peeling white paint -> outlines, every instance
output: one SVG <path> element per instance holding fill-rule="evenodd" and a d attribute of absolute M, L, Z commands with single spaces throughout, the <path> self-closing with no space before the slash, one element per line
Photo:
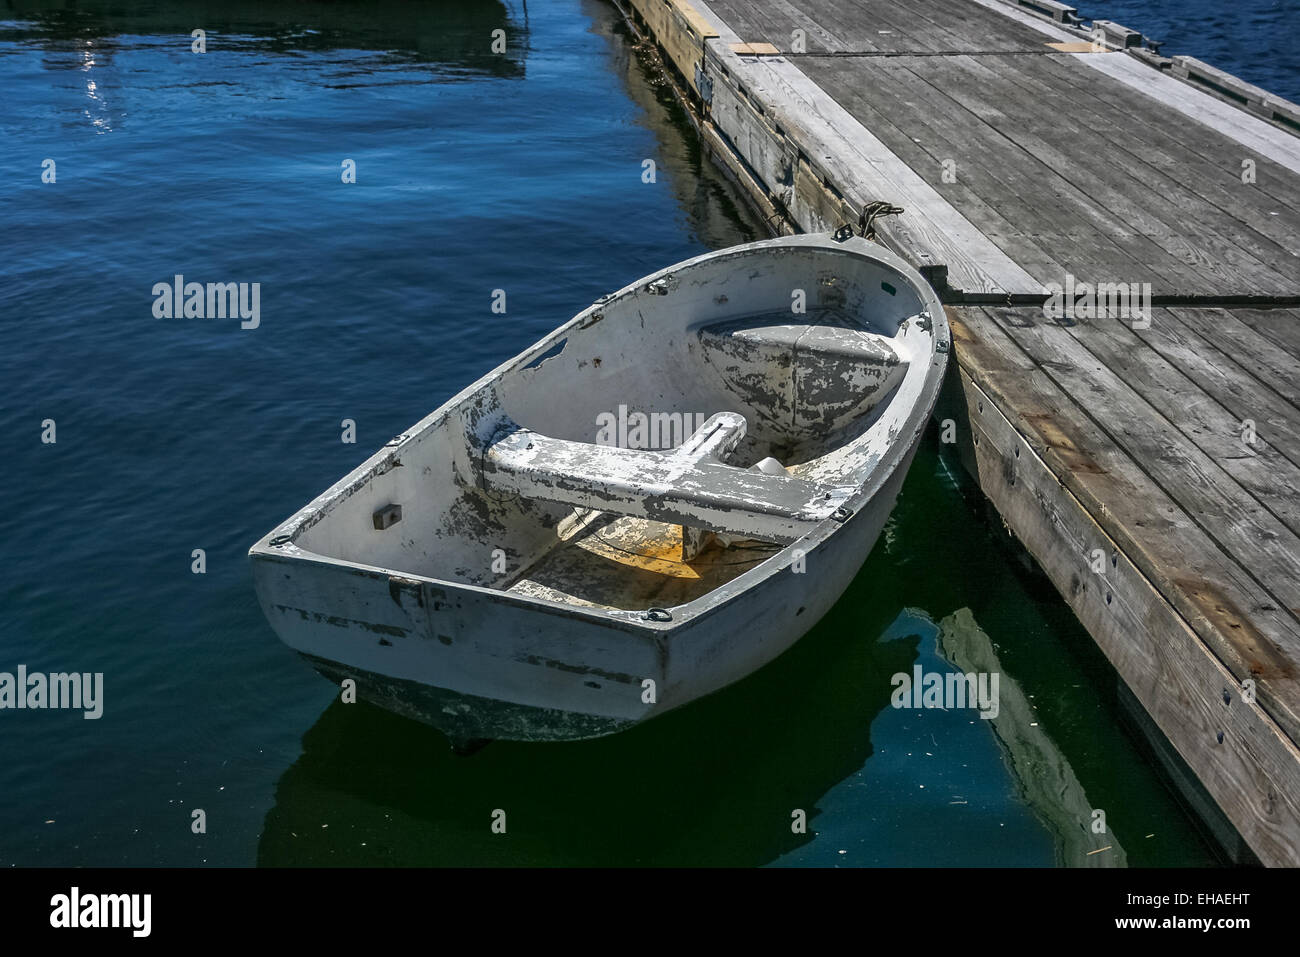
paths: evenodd
<path fill-rule="evenodd" d="M 889 512 L 940 385 L 948 349 L 947 323 L 935 294 L 904 261 L 866 240 L 800 236 L 751 244 L 695 258 L 635 282 L 594 306 L 453 398 L 252 547 L 254 577 L 263 608 L 285 643 L 342 674 L 384 678 L 374 701 L 465 736 L 541 739 L 608 733 L 736 681 L 786 649 L 828 610 L 867 555 Z M 647 410 L 702 409 L 716 414 L 675 451 L 619 449 L 595 444 L 591 423 L 620 405 Z M 724 533 L 717 541 L 693 539 L 692 560 L 681 562 L 681 526 Z M 403 520 L 382 531 L 373 527 L 375 509 L 400 504 Z M 807 290 L 807 312 L 789 320 L 793 288 Z M 649 677 L 660 688 L 655 704 L 641 702 L 638 683 Z M 770 456 L 787 469 L 774 475 L 751 467 Z M 425 687 L 441 705 L 404 701 Z M 789 574 L 796 548 L 810 574 Z M 651 607 L 667 608 L 667 622 L 644 617 Z M 493 555 L 505 554 L 508 574 L 493 569 Z"/>

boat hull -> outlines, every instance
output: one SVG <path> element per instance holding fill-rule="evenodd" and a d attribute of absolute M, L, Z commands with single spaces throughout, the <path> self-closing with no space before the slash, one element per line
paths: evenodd
<path fill-rule="evenodd" d="M 257 543 L 250 551 L 255 586 L 264 613 L 282 640 L 333 681 L 353 680 L 358 698 L 440 729 L 459 745 L 475 739 L 576 740 L 619 732 L 724 688 L 776 659 L 816 624 L 843 594 L 871 551 L 894 505 L 937 397 L 950 343 L 941 305 L 923 279 L 897 257 L 864 240 L 792 236 L 713 253 L 667 268 L 599 301 L 545 339 L 454 397 Z M 664 382 L 679 390 L 669 407 L 722 412 L 734 401 L 756 432 L 739 463 L 591 452 L 579 425 L 639 387 L 644 397 L 662 391 L 661 380 L 640 366 L 662 344 Z M 679 529 L 679 561 L 667 572 L 660 552 L 618 552 L 584 514 Z M 746 319 L 793 289 L 830 315 L 885 314 L 861 330 L 770 312 Z M 769 480 L 744 465 L 804 438 L 818 446 Z M 742 496 L 733 490 L 795 488 L 796 509 L 760 526 L 753 515 L 777 499 Z M 685 557 L 688 524 L 730 530 L 705 558 Z M 549 455 L 557 478 L 537 482 L 529 452 Z M 636 462 L 677 471 L 639 486 Z M 501 578 L 483 566 L 490 554 L 515 567 Z M 516 436 L 515 452 L 498 457 L 502 434 Z"/>
<path fill-rule="evenodd" d="M 459 746 L 475 739 L 550 741 L 589 739 L 619 732 L 732 684 L 783 654 L 823 618 L 848 587 L 873 548 L 891 512 L 915 450 L 916 443 L 870 504 L 804 553 L 801 560 L 705 614 L 639 642 L 620 622 L 572 617 L 562 610 L 518 606 L 509 596 L 464 592 L 388 576 L 379 577 L 324 567 L 304 576 L 302 567 L 260 564 L 256 574 L 264 611 L 283 640 L 333 682 L 354 679 L 359 699 L 438 729 Z"/>

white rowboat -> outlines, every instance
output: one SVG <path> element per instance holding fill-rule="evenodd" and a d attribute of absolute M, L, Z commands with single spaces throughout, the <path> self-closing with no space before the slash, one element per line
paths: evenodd
<path fill-rule="evenodd" d="M 887 519 L 939 392 L 951 341 L 942 306 L 922 277 L 899 258 L 865 239 L 793 236 L 709 253 L 660 271 L 600 300 L 529 349 L 459 393 L 259 541 L 250 551 L 258 599 L 278 635 L 331 680 L 356 679 L 358 697 L 441 728 L 458 747 L 476 739 L 555 740 L 593 737 L 621 730 L 735 682 L 784 652 L 829 610 L 864 562 Z"/>

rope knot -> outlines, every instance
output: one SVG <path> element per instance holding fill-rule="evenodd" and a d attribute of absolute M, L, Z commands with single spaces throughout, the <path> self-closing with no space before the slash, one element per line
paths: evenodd
<path fill-rule="evenodd" d="M 846 221 L 841 223 L 833 233 L 833 239 L 841 242 L 856 235 L 860 236 L 869 240 L 877 240 L 875 225 L 877 219 L 882 216 L 903 214 L 904 209 L 885 201 L 873 201 L 864 206 L 859 216 L 856 228 Z"/>

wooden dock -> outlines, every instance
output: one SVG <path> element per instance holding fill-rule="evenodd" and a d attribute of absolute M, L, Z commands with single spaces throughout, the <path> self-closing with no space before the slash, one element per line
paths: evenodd
<path fill-rule="evenodd" d="M 1080 20 L 1075 9 L 1049 0 L 867 0 L 623 0 L 660 47 L 708 147 L 747 190 L 778 231 L 863 229 L 919 267 L 948 303 L 956 360 L 949 405 L 964 456 L 985 493 L 1077 614 L 1142 708 L 1255 858 L 1269 865 L 1300 865 L 1300 298 L 1300 108 L 1197 61 L 1161 57 L 1135 29 Z M 1047 316 L 1048 293 L 1080 283 L 1102 292 L 1103 316 L 1089 315 L 1085 296 L 1073 316 Z"/>

